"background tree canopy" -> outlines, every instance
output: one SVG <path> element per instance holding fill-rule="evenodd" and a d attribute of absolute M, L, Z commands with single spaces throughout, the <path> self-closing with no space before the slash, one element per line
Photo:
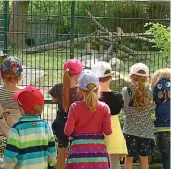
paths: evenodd
<path fill-rule="evenodd" d="M 103 25 L 108 28 L 109 31 L 114 31 L 119 26 L 126 32 L 144 32 L 144 24 L 150 20 L 152 20 L 155 22 L 159 22 L 164 25 L 169 26 L 165 19 L 169 19 L 170 13 L 170 9 L 169 2 L 162 2 L 164 1 L 156 2 L 133 2 L 135 1 L 129 2 L 104 1 L 76 1 L 75 14 L 76 20 L 76 24 L 75 29 L 76 33 L 91 33 L 95 28 L 88 26 L 92 24 L 91 20 L 89 19 L 85 10 L 87 8 L 89 9 L 94 17 L 98 17 L 98 21 Z M 61 24 L 59 30 L 60 28 L 61 33 L 68 33 L 70 26 L 70 19 L 71 13 L 70 2 L 64 1 L 47 1 L 31 1 L 28 11 L 28 15 L 29 15 L 28 19 L 36 20 L 40 20 L 53 21 Z M 160 12 L 158 7 L 158 6 L 160 6 Z"/>

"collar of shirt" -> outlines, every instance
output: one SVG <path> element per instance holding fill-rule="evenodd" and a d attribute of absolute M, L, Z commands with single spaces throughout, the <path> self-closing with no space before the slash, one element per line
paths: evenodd
<path fill-rule="evenodd" d="M 40 116 L 24 116 L 20 117 L 19 121 L 39 121 L 41 119 Z"/>

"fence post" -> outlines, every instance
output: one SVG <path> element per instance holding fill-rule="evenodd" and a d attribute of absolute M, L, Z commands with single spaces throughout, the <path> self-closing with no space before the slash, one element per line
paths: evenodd
<path fill-rule="evenodd" d="M 70 57 L 71 59 L 74 58 L 74 45 L 75 31 L 75 21 L 74 23 L 75 19 L 74 16 L 75 18 L 75 1 L 71 1 L 71 20 L 70 35 Z"/>
<path fill-rule="evenodd" d="M 3 10 L 4 12 L 4 53 L 7 54 L 8 42 L 8 15 L 9 1 L 3 1 L 4 5 L 3 4 L 4 8 Z"/>

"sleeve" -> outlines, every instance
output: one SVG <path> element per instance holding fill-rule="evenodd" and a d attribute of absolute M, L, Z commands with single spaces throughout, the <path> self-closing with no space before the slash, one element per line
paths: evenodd
<path fill-rule="evenodd" d="M 124 102 L 122 93 L 119 93 L 120 106 L 120 110 L 121 109 L 124 107 Z"/>
<path fill-rule="evenodd" d="M 48 141 L 48 169 L 53 169 L 53 167 L 54 167 L 56 163 L 57 153 L 55 142 L 55 140 L 52 130 L 48 124 L 49 131 L 48 129 L 48 138 L 49 136 Z"/>
<path fill-rule="evenodd" d="M 110 107 L 112 108 L 111 111 L 111 115 L 118 115 L 121 111 L 121 110 L 124 106 L 124 101 L 121 93 L 117 92 L 114 99 L 113 98 L 113 102 L 111 99 L 112 104 L 111 102 L 112 106 Z"/>
<path fill-rule="evenodd" d="M 19 136 L 17 130 L 15 128 L 11 128 L 9 132 L 6 148 L 4 153 L 3 164 L 3 169 L 14 169 L 17 163 L 17 158 L 19 150 Z"/>
<path fill-rule="evenodd" d="M 105 135 L 109 135 L 112 134 L 111 121 L 111 116 L 109 107 L 106 105 L 104 108 L 104 114 L 103 127 L 103 131 Z"/>
<path fill-rule="evenodd" d="M 124 102 L 124 106 L 128 106 L 129 102 L 130 102 L 130 98 L 128 92 L 127 91 L 127 87 L 125 87 L 122 89 L 122 93 Z"/>
<path fill-rule="evenodd" d="M 55 135 L 56 127 L 56 118 L 52 123 L 52 130 Z"/>
<path fill-rule="evenodd" d="M 68 113 L 68 117 L 67 121 L 65 125 L 64 131 L 65 135 L 69 136 L 73 133 L 76 121 L 74 115 L 74 107 L 75 106 L 71 105 Z"/>

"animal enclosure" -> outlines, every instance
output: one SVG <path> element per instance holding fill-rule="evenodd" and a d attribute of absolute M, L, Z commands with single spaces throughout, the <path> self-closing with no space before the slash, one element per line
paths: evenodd
<path fill-rule="evenodd" d="M 129 82 L 128 75 L 129 68 L 133 63 L 140 62 L 146 63 L 150 69 L 150 74 L 159 68 L 166 67 L 168 63 L 168 57 L 163 54 L 161 49 L 153 46 L 155 44 L 150 41 L 153 37 L 145 32 L 152 26 L 147 23 L 160 23 L 168 28 L 170 21 L 170 1 L 129 1 L 63 1 L 33 1 L 0 1 L 0 48 L 6 55 L 14 55 L 21 59 L 24 66 L 24 77 L 21 83 L 23 86 L 28 85 L 33 85 L 41 88 L 44 94 L 47 103 L 44 111 L 43 118 L 51 123 L 56 114 L 56 105 L 52 105 L 49 101 L 50 98 L 48 92 L 54 84 L 62 82 L 62 68 L 65 61 L 69 58 L 78 58 L 82 60 L 86 69 L 90 69 L 93 64 L 99 61 L 106 61 L 110 63 L 114 72 L 112 84 L 112 89 L 119 90 Z"/>

